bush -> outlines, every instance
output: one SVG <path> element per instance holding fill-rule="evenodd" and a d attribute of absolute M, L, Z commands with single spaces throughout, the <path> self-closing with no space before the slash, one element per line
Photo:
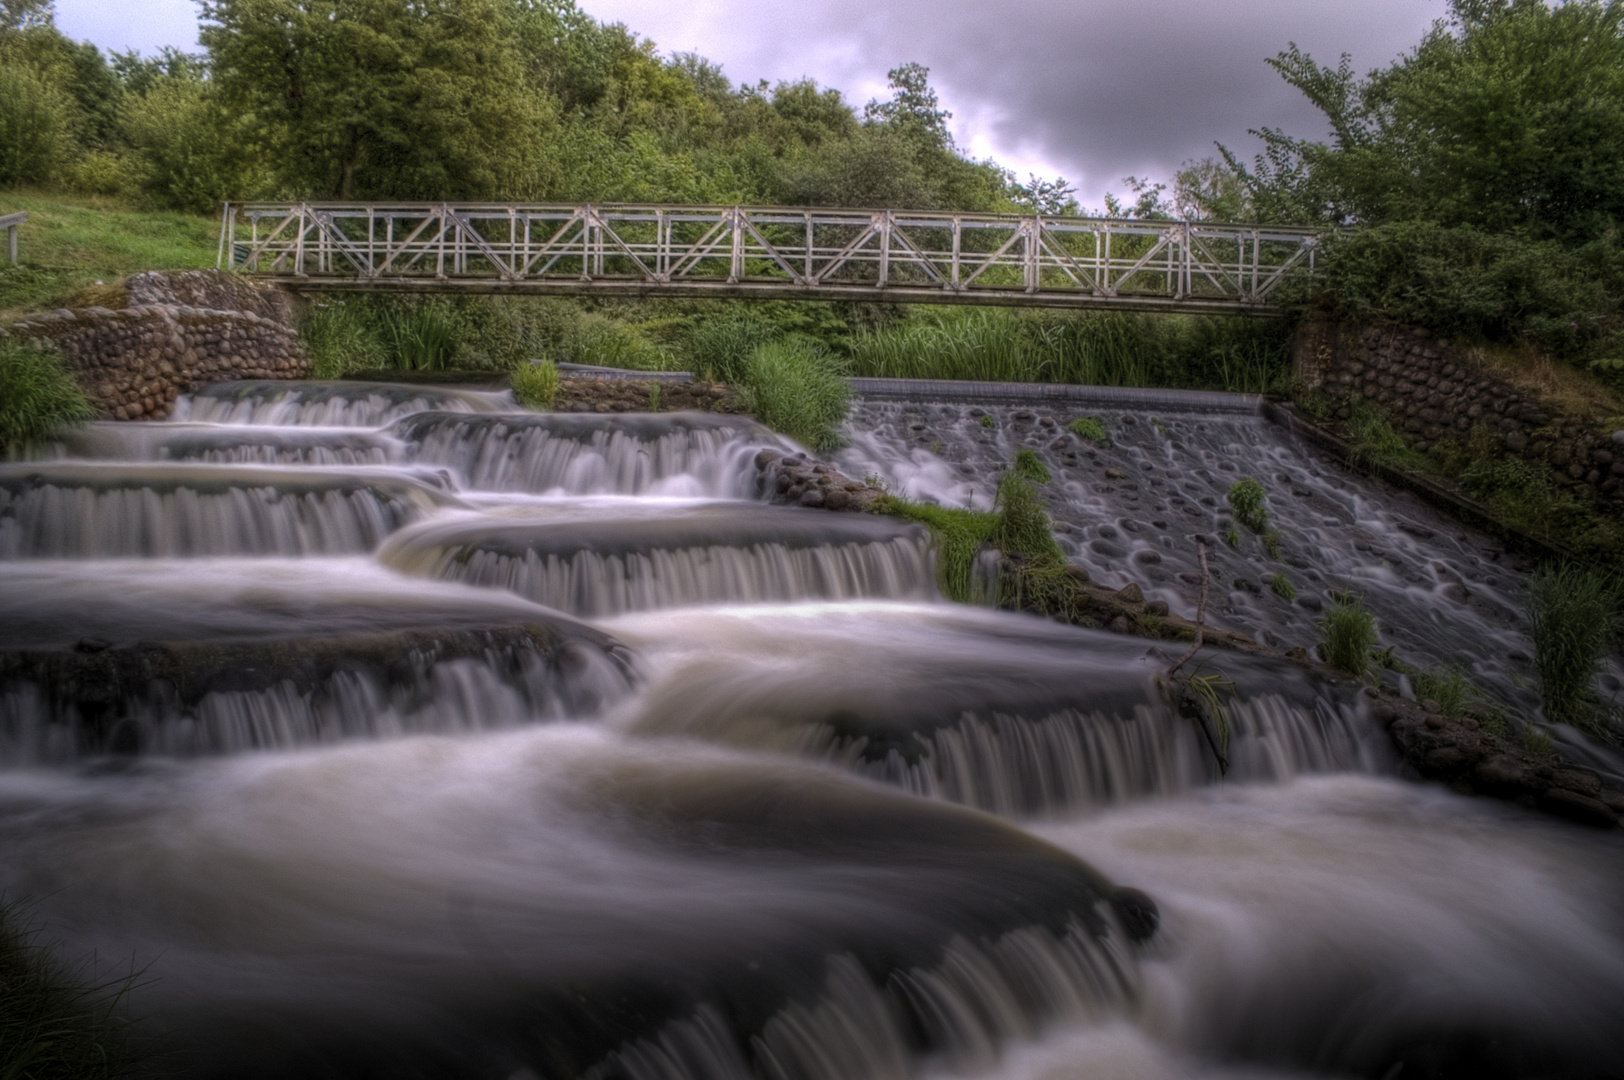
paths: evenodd
<path fill-rule="evenodd" d="M 525 407 L 548 412 L 555 407 L 560 381 L 558 369 L 551 360 L 522 365 L 514 370 L 511 377 L 512 389 L 516 400 Z"/>
<path fill-rule="evenodd" d="M 1334 597 L 1324 616 L 1316 623 L 1322 632 L 1321 655 L 1327 664 L 1350 675 L 1363 677 L 1371 666 L 1371 652 L 1377 640 L 1377 629 L 1375 619 L 1363 606 L 1362 598 L 1351 594 L 1341 594 Z"/>
<path fill-rule="evenodd" d="M 743 366 L 737 384 L 740 409 L 754 413 L 761 422 L 815 450 L 828 451 L 842 444 L 838 429 L 847 412 L 851 391 L 838 362 L 826 351 L 805 339 L 790 338 L 756 347 Z"/>
<path fill-rule="evenodd" d="M 1624 630 L 1624 585 L 1617 576 L 1572 564 L 1542 567 L 1530 580 L 1527 607 L 1537 680 L 1546 717 L 1553 721 L 1573 724 L 1601 734 L 1607 725 L 1592 687 L 1604 653 Z"/>
<path fill-rule="evenodd" d="M 1027 480 L 1037 483 L 1048 483 L 1053 479 L 1050 471 L 1037 456 L 1035 452 L 1028 448 L 1021 448 L 1017 452 L 1011 468 L 1014 473 Z"/>
<path fill-rule="evenodd" d="M 145 94 L 129 96 L 122 112 L 123 131 L 135 153 L 136 184 L 161 207 L 202 213 L 218 209 L 225 200 L 252 194 L 253 182 L 251 159 L 245 150 L 252 143 L 231 130 L 233 124 L 216 102 L 210 85 L 193 79 L 159 78 Z"/>
<path fill-rule="evenodd" d="M 674 366 L 669 354 L 647 339 L 635 328 L 593 311 L 580 316 L 563 334 L 559 355 L 569 362 L 586 365 L 636 370 L 657 371 L 673 370 Z"/>
<path fill-rule="evenodd" d="M 1008 555 L 1018 557 L 1027 564 L 1058 565 L 1064 563 L 1064 555 L 1053 535 L 1051 522 L 1044 503 L 1029 478 L 1021 469 L 1018 463 L 1006 471 L 1000 481 L 995 502 L 996 525 L 990 539 L 993 544 Z"/>
<path fill-rule="evenodd" d="M 95 411 L 70 374 L 66 371 L 54 349 L 39 343 L 0 338 L 0 451 L 44 439 L 56 428 L 86 421 L 95 417 Z"/>
<path fill-rule="evenodd" d="M 70 105 L 65 97 L 26 67 L 15 63 L 0 62 L 0 187 L 44 183 L 54 178 L 70 153 L 72 142 Z"/>
<path fill-rule="evenodd" d="M 1102 421 L 1095 417 L 1090 416 L 1077 418 L 1071 421 L 1068 427 L 1071 432 L 1081 438 L 1097 442 L 1104 442 L 1109 438 L 1108 433 Z"/>

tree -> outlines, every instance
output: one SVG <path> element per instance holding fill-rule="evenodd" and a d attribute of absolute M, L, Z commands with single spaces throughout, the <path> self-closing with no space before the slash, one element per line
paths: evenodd
<path fill-rule="evenodd" d="M 954 114 L 939 107 L 938 96 L 928 82 L 929 68 L 915 62 L 910 62 L 888 72 L 888 82 L 895 95 L 887 102 L 870 101 L 863 112 L 866 122 L 890 125 L 925 139 L 941 148 L 952 149 L 953 139 L 945 123 Z"/>
<path fill-rule="evenodd" d="M 530 90 L 514 46 L 514 11 L 484 0 L 202 0 L 203 40 L 210 52 L 213 76 L 225 106 L 255 121 L 253 136 L 288 191 L 343 198 L 459 198 L 499 196 L 517 185 L 549 114 L 548 106 Z"/>
<path fill-rule="evenodd" d="M 1414 220 L 1580 242 L 1599 235 L 1624 215 L 1624 3 L 1613 0 L 1573 0 L 1552 8 L 1537 0 L 1453 0 L 1450 20 L 1438 23 L 1411 55 L 1362 79 L 1355 77 L 1345 56 L 1335 69 L 1320 65 L 1294 45 L 1270 63 L 1322 111 L 1330 125 L 1330 143 L 1293 139 L 1276 130 L 1263 130 L 1266 151 L 1246 170 L 1225 150 L 1226 160 L 1242 174 L 1258 211 L 1271 217 L 1369 223 Z"/>
<path fill-rule="evenodd" d="M 70 106 L 66 97 L 25 66 L 0 60 L 0 186 L 45 182 L 54 178 L 71 151 Z"/>

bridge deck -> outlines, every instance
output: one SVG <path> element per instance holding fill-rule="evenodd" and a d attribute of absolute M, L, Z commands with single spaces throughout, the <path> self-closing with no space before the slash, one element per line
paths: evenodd
<path fill-rule="evenodd" d="M 1271 297 L 1291 276 L 1313 272 L 1319 231 L 1174 221 L 799 208 L 477 204 L 259 203 L 227 206 L 219 264 L 301 290 L 697 296 L 853 300 L 1272 314 Z"/>

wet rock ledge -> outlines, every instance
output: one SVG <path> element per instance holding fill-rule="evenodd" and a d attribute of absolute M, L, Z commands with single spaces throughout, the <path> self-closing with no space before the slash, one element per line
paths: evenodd
<path fill-rule="evenodd" d="M 727 384 L 698 381 L 666 382 L 567 376 L 561 379 L 553 411 L 611 413 L 692 410 L 726 413 L 736 413 L 737 392 Z"/>
<path fill-rule="evenodd" d="M 1435 701 L 1408 701 L 1389 691 L 1381 691 L 1373 707 L 1374 716 L 1389 732 L 1404 761 L 1423 778 L 1443 782 L 1458 792 L 1498 797 L 1582 823 L 1611 828 L 1619 824 L 1620 815 L 1624 815 L 1624 792 L 1606 786 L 1595 773 L 1552 756 L 1537 754 L 1483 726 L 1489 718 L 1469 712 L 1457 718 L 1444 717 Z"/>
<path fill-rule="evenodd" d="M 830 465 L 812 460 L 804 453 L 785 453 L 769 449 L 759 452 L 755 459 L 762 491 L 769 493 L 771 502 L 781 505 L 794 505 L 838 511 L 866 512 L 872 510 L 887 492 L 876 484 L 847 477 Z"/>

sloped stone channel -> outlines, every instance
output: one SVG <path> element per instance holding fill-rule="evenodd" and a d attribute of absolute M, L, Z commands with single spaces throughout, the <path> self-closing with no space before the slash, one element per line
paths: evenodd
<path fill-rule="evenodd" d="M 64 948 L 144 970 L 127 1004 L 182 1076 L 720 1077 L 1606 1076 L 1624 1056 L 1624 850 L 1618 837 L 1405 780 L 1382 721 L 1359 689 L 1265 656 L 1203 655 L 1194 665 L 1232 685 L 1227 772 L 1159 679 L 1170 659 L 1154 642 L 941 600 L 927 533 L 875 515 L 781 506 L 769 462 L 799 450 L 737 415 L 536 415 L 498 393 L 374 384 L 237 383 L 178 400 L 169 423 L 92 426 L 0 476 L 0 891 L 28 899 Z M 1350 576 L 1364 583 L 1409 649 L 1471 658 L 1485 680 L 1514 640 L 1515 577 L 1478 544 L 1377 498 L 1238 417 L 1124 407 L 1108 416 L 1111 444 L 1085 444 L 1040 409 L 963 403 L 862 405 L 838 465 L 911 494 L 977 506 L 1016 447 L 1036 448 L 1057 474 L 1048 496 L 1067 548 L 1097 577 L 1191 607 L 1185 534 L 1212 530 L 1230 468 L 1262 475 L 1303 598 Z M 1311 605 L 1269 607 L 1256 551 L 1218 547 L 1229 629 L 1286 642 L 1312 621 Z M 1463 638 L 1447 637 L 1435 601 L 1475 614 Z"/>

